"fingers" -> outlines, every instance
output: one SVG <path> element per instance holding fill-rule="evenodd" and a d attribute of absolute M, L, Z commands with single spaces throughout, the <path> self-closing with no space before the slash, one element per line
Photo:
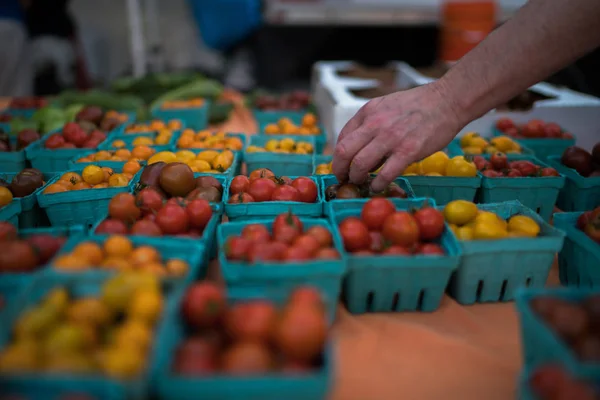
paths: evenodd
<path fill-rule="evenodd" d="M 350 133 L 341 141 L 336 146 L 334 152 L 332 166 L 333 172 L 341 183 L 348 180 L 348 174 L 350 167 L 350 165 L 357 153 L 367 145 L 372 139 L 374 134 L 372 130 L 365 130 L 364 128 L 360 128 Z"/>
<path fill-rule="evenodd" d="M 388 158 L 383 167 L 371 184 L 371 187 L 374 192 L 381 192 L 403 172 L 409 164 L 414 161 L 402 153 L 397 152 Z"/>
<path fill-rule="evenodd" d="M 385 146 L 379 138 L 375 138 L 370 142 L 361 150 L 358 153 L 351 162 L 349 172 L 349 178 L 350 182 L 358 184 L 363 183 L 367 178 L 369 173 L 379 166 L 381 163 L 389 153 L 389 151 L 385 149 Z"/>

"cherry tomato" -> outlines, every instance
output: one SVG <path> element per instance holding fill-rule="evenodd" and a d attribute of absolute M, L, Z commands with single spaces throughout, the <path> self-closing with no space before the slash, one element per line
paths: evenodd
<path fill-rule="evenodd" d="M 377 253 L 375 253 L 369 250 L 358 250 L 360 251 L 353 252 L 352 255 L 355 256 L 373 256 Z"/>
<path fill-rule="evenodd" d="M 248 253 L 248 261 L 251 263 L 280 261 L 284 254 L 280 252 L 281 248 L 277 246 L 273 246 L 273 243 L 265 243 L 258 246 L 252 246 Z"/>
<path fill-rule="evenodd" d="M 321 247 L 325 247 L 324 248 L 332 246 L 333 242 L 332 236 L 328 229 L 322 226 L 317 225 L 308 229 L 306 232 L 307 235 L 310 235 L 315 237 L 319 243 Z"/>
<path fill-rule="evenodd" d="M 426 241 L 436 239 L 441 235 L 444 230 L 444 223 L 445 221 L 443 213 L 432 207 L 424 207 L 416 211 L 413 215 L 419 229 L 420 239 Z"/>
<path fill-rule="evenodd" d="M 235 194 L 245 192 L 247 192 L 250 185 L 250 182 L 248 177 L 242 175 L 238 175 L 232 179 L 229 189 L 230 194 Z"/>
<path fill-rule="evenodd" d="M 317 259 L 330 260 L 336 260 L 340 258 L 340 256 L 337 250 L 332 248 L 320 248 L 315 255 L 316 260 Z"/>
<path fill-rule="evenodd" d="M 511 169 L 507 171 L 506 174 L 507 177 L 523 177 L 523 175 L 519 170 L 515 169 Z"/>
<path fill-rule="evenodd" d="M 299 303 L 293 303 L 288 305 L 279 319 L 275 331 L 275 342 L 280 350 L 287 359 L 292 360 L 306 362 L 313 362 L 323 351 L 327 334 L 327 321 L 325 315 L 322 310 L 312 306 Z"/>
<path fill-rule="evenodd" d="M 560 174 L 553 168 L 547 167 L 541 169 L 541 176 L 560 176 Z"/>
<path fill-rule="evenodd" d="M 268 178 L 272 180 L 278 185 L 291 185 L 292 183 L 292 179 L 287 176 L 282 176 L 280 177 L 274 176 Z"/>
<path fill-rule="evenodd" d="M 14 240 L 12 241 L 0 242 L 0 271 L 4 271 L 13 273 L 20 272 L 26 272 L 34 270 L 37 267 L 39 260 L 33 248 L 26 242 L 22 240 Z"/>
<path fill-rule="evenodd" d="M 164 204 L 169 205 L 174 205 L 184 207 L 188 204 L 188 200 L 182 197 L 172 197 Z"/>
<path fill-rule="evenodd" d="M 432 243 L 422 243 L 418 248 L 417 252 L 421 254 L 428 255 L 443 255 L 446 253 L 445 252 L 442 247 L 436 244 Z"/>
<path fill-rule="evenodd" d="M 478 170 L 481 171 L 485 169 L 490 165 L 491 165 L 486 159 L 479 155 L 476 155 L 473 160 L 473 162 Z"/>
<path fill-rule="evenodd" d="M 8 222 L 4 221 L 0 221 L 0 241 L 4 241 L 13 240 L 17 238 L 17 230 L 15 226 Z"/>
<path fill-rule="evenodd" d="M 496 128 L 504 133 L 507 129 L 512 128 L 516 128 L 516 126 L 512 120 L 507 118 L 500 118 L 496 123 Z"/>
<path fill-rule="evenodd" d="M 350 252 L 356 252 L 360 250 L 366 250 L 370 248 L 371 244 L 371 239 L 368 228 L 363 221 L 355 217 L 349 217 L 340 223 L 339 228 L 346 250 Z"/>
<path fill-rule="evenodd" d="M 259 224 L 251 224 L 247 225 L 242 229 L 241 236 L 247 239 L 254 244 L 263 243 L 268 243 L 271 239 L 271 235 L 269 231 L 266 226 Z"/>
<path fill-rule="evenodd" d="M 119 234 L 123 235 L 128 234 L 129 230 L 127 226 L 123 221 L 115 219 L 109 218 L 101 222 L 98 226 L 95 231 L 96 234 Z"/>
<path fill-rule="evenodd" d="M 272 199 L 272 195 L 276 188 L 277 188 L 277 184 L 271 180 L 267 178 L 259 178 L 252 181 L 249 186 L 248 193 L 253 197 L 256 202 L 260 202 L 269 201 Z"/>
<path fill-rule="evenodd" d="M 551 122 L 550 123 L 546 123 L 543 130 L 544 134 L 544 136 L 551 138 L 560 138 L 562 135 L 562 131 L 561 126 L 555 123 Z"/>
<path fill-rule="evenodd" d="M 298 192 L 299 201 L 307 203 L 312 203 L 316 202 L 317 198 L 317 188 L 316 184 L 312 179 L 305 177 L 300 177 L 293 180 L 291 184 Z"/>
<path fill-rule="evenodd" d="M 291 262 L 301 262 L 311 260 L 312 256 L 309 250 L 306 248 L 298 246 L 291 246 L 286 249 L 283 255 L 283 260 Z"/>
<path fill-rule="evenodd" d="M 312 306 L 316 306 L 319 308 L 323 308 L 324 306 L 322 297 L 318 289 L 312 286 L 304 286 L 296 289 L 292 292 L 288 300 L 288 303 L 293 304 L 303 304 Z"/>
<path fill-rule="evenodd" d="M 507 155 L 501 152 L 497 152 L 492 155 L 490 159 L 490 163 L 493 168 L 497 170 L 502 170 L 507 168 L 508 164 L 508 160 Z"/>
<path fill-rule="evenodd" d="M 303 230 L 303 224 L 297 216 L 290 212 L 285 213 L 281 214 L 276 217 L 273 223 L 273 234 L 275 235 L 280 228 L 284 226 L 290 226 L 296 230 L 300 234 Z"/>
<path fill-rule="evenodd" d="M 411 252 L 404 247 L 395 245 L 392 245 L 383 251 L 382 254 L 387 255 L 394 255 L 407 256 L 411 255 Z"/>
<path fill-rule="evenodd" d="M 411 247 L 419 240 L 420 234 L 418 225 L 414 218 L 410 213 L 403 211 L 399 211 L 387 217 L 382 228 L 382 233 L 385 239 L 394 244 L 407 247 Z"/>
<path fill-rule="evenodd" d="M 134 195 L 129 193 L 119 193 L 112 198 L 109 203 L 109 217 L 120 220 L 127 223 L 132 223 L 141 217 L 141 211 L 136 204 L 136 199 Z"/>
<path fill-rule="evenodd" d="M 64 244 L 65 238 L 59 237 L 55 237 L 51 235 L 47 234 L 35 234 L 25 238 L 26 242 L 30 244 L 36 253 L 40 264 L 44 264 L 48 262 L 58 251 L 62 246 Z"/>
<path fill-rule="evenodd" d="M 51 134 L 45 142 L 45 147 L 49 149 L 56 149 L 60 148 L 65 144 L 65 140 L 62 135 L 58 134 Z"/>
<path fill-rule="evenodd" d="M 222 355 L 221 360 L 221 364 L 223 372 L 229 375 L 261 375 L 270 371 L 274 365 L 274 361 L 271 352 L 267 346 L 257 342 L 249 341 L 245 341 L 234 344 L 230 347 Z"/>
<path fill-rule="evenodd" d="M 250 248 L 254 245 L 253 242 L 246 238 L 241 236 L 234 236 L 228 238 L 224 247 L 225 253 L 228 260 L 241 261 L 246 261 Z"/>
<path fill-rule="evenodd" d="M 482 170 L 482 174 L 487 177 L 491 178 L 495 178 L 503 176 L 503 175 L 501 172 L 493 170 L 494 169 L 487 169 L 483 171 Z"/>
<path fill-rule="evenodd" d="M 247 303 L 239 303 L 232 306 L 226 314 L 225 319 L 225 329 L 231 339 L 239 341 L 246 341 L 268 342 L 271 340 L 277 317 L 277 311 L 273 304 L 265 300 L 255 300 Z"/>
<path fill-rule="evenodd" d="M 578 217 L 577 222 L 577 226 L 580 230 L 584 230 L 589 221 L 593 219 L 598 215 L 600 215 L 600 207 L 599 207 L 594 210 L 584 212 Z"/>
<path fill-rule="evenodd" d="M 249 194 L 245 192 L 241 192 L 243 193 L 234 194 L 230 196 L 229 201 L 230 204 L 235 204 L 246 203 L 255 202 L 254 198 Z"/>
<path fill-rule="evenodd" d="M 183 207 L 173 204 L 166 204 L 156 215 L 156 222 L 163 233 L 172 235 L 186 233 L 190 227 L 190 223 L 188 215 Z"/>
<path fill-rule="evenodd" d="M 586 224 L 584 232 L 586 233 L 586 235 L 596 242 L 600 244 L 600 218 L 596 218 L 592 220 L 591 220 Z"/>
<path fill-rule="evenodd" d="M 532 176 L 536 174 L 537 172 L 537 166 L 529 161 L 521 161 L 518 165 L 518 167 L 512 167 L 518 170 L 520 172 L 522 176 Z"/>
<path fill-rule="evenodd" d="M 523 136 L 530 138 L 539 138 L 544 136 L 544 127 L 545 123 L 543 121 L 534 119 L 529 121 L 528 123 L 524 125 L 521 132 Z"/>
<path fill-rule="evenodd" d="M 310 256 L 314 256 L 319 249 L 320 249 L 321 245 L 317 239 L 313 236 L 308 234 L 303 234 L 305 235 L 298 236 L 294 241 L 292 245 L 296 247 L 301 247 L 307 250 Z"/>
<path fill-rule="evenodd" d="M 201 199 L 195 199 L 188 203 L 185 210 L 189 219 L 190 226 L 199 230 L 203 230 L 208 223 L 211 218 L 213 214 L 210 204 L 207 200 Z"/>
<path fill-rule="evenodd" d="M 135 222 L 131 229 L 131 235 L 154 236 L 162 236 L 163 233 L 159 227 L 155 222 L 145 219 Z"/>
<path fill-rule="evenodd" d="M 361 218 L 368 228 L 370 230 L 379 230 L 381 229 L 386 218 L 395 212 L 395 206 L 390 200 L 383 198 L 375 198 L 368 201 L 363 207 L 361 213 Z"/>
<path fill-rule="evenodd" d="M 158 211 L 162 207 L 164 199 L 160 193 L 152 188 L 148 187 L 143 189 L 135 196 L 136 204 L 144 214 L 153 213 Z"/>
<path fill-rule="evenodd" d="M 270 170 L 266 168 L 261 168 L 256 170 L 255 170 L 251 173 L 249 177 L 249 181 L 250 183 L 255 180 L 261 178 L 267 178 L 275 176 L 275 174 Z"/>
<path fill-rule="evenodd" d="M 198 329 L 202 328 L 215 327 L 217 323 L 221 321 L 226 309 L 226 298 L 223 289 L 215 284 L 207 281 L 195 283 L 188 288 L 181 303 L 181 314 L 188 325 Z"/>
<path fill-rule="evenodd" d="M 384 249 L 385 245 L 385 240 L 382 235 L 381 232 L 377 231 L 370 231 L 370 235 L 371 241 L 370 250 L 375 253 L 379 253 L 380 252 Z"/>
<path fill-rule="evenodd" d="M 274 190 L 272 194 L 271 200 L 276 201 L 300 201 L 300 196 L 299 192 L 295 187 L 288 185 L 281 185 Z"/>

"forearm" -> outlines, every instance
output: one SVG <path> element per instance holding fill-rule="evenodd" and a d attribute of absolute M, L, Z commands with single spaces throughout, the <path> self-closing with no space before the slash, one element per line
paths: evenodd
<path fill-rule="evenodd" d="M 489 35 L 483 42 L 459 61 L 442 79 L 437 82 L 436 86 L 453 104 L 460 120 L 465 124 L 479 117 L 491 109 L 515 96 L 534 84 L 544 79 L 600 45 L 600 0 L 530 0 L 515 16 Z"/>

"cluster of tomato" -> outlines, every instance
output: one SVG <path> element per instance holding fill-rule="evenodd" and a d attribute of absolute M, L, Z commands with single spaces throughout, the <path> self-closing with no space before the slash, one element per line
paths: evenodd
<path fill-rule="evenodd" d="M 339 224 L 339 229 L 346 250 L 357 256 L 367 256 L 376 254 L 409 256 L 414 254 L 433 255 L 444 255 L 445 251 L 440 245 L 433 242 L 439 239 L 445 228 L 444 215 L 433 207 L 425 206 L 413 213 L 406 211 L 398 211 L 390 200 L 383 198 L 375 198 L 368 201 L 362 208 L 360 217 L 348 217 Z"/>
<path fill-rule="evenodd" d="M 536 368 L 529 378 L 529 385 L 534 394 L 541 400 L 569 400 L 573 399 L 582 400 L 596 400 L 599 398 L 597 392 L 592 384 L 583 380 L 576 379 L 562 366 L 555 364 L 547 364 Z"/>
<path fill-rule="evenodd" d="M 550 122 L 546 122 L 537 119 L 531 120 L 522 126 L 518 126 L 514 121 L 508 118 L 504 118 L 496 121 L 496 128 L 500 131 L 509 136 L 516 138 L 549 138 L 572 139 L 573 135 L 567 132 L 563 131 L 559 124 Z"/>
<path fill-rule="evenodd" d="M 44 144 L 46 149 L 55 150 L 53 149 L 84 148 L 95 148 L 108 137 L 105 132 L 95 129 L 88 133 L 86 130 L 77 123 L 73 122 L 68 122 L 63 128 L 61 132 L 50 135 Z"/>
<path fill-rule="evenodd" d="M 339 259 L 340 255 L 333 245 L 333 239 L 331 233 L 325 226 L 315 225 L 305 230 L 302 221 L 292 213 L 288 212 L 280 215 L 275 218 L 270 232 L 266 226 L 261 224 L 250 224 L 245 226 L 240 235 L 228 237 L 224 249 L 227 260 L 249 263 L 286 261 L 291 262 L 301 262 L 319 259 L 324 260 Z"/>
<path fill-rule="evenodd" d="M 585 233 L 589 237 L 596 242 L 600 244 L 600 206 L 593 209 L 595 210 L 587 211 L 582 213 L 577 220 L 577 227 Z"/>
<path fill-rule="evenodd" d="M 121 193 L 112 198 L 108 206 L 109 217 L 100 223 L 96 229 L 95 234 L 112 234 L 152 236 L 173 235 L 185 237 L 200 237 L 213 214 L 210 204 L 207 200 L 197 198 L 189 201 L 185 199 L 176 197 L 166 200 L 161 193 L 152 188 L 145 188 L 135 195 L 128 193 Z"/>
<path fill-rule="evenodd" d="M 4 221 L 0 221 L 0 273 L 19 273 L 32 271 L 46 264 L 60 249 L 66 241 L 66 237 L 42 233 L 34 234 L 22 239 L 18 238 L 17 229 L 11 223 Z"/>
<path fill-rule="evenodd" d="M 293 292 L 285 305 L 280 310 L 268 300 L 255 300 L 228 305 L 222 288 L 210 282 L 199 282 L 188 288 L 181 305 L 182 318 L 193 333 L 192 337 L 186 339 L 177 347 L 172 367 L 176 374 L 191 376 L 206 376 L 220 371 L 229 374 L 239 376 L 262 374 L 277 370 L 286 373 L 300 373 L 307 372 L 319 366 L 327 337 L 328 329 L 323 301 L 318 291 L 311 287 L 300 287 Z"/>
<path fill-rule="evenodd" d="M 307 177 L 300 177 L 293 179 L 284 176 L 278 178 L 271 170 L 264 168 L 253 171 L 248 177 L 240 175 L 233 178 L 230 184 L 229 192 L 230 196 L 228 202 L 233 204 L 242 203 L 273 201 L 290 201 L 310 203 L 315 203 L 317 200 L 317 186 L 314 180 Z"/>
<path fill-rule="evenodd" d="M 475 156 L 473 160 L 478 170 L 485 176 L 490 178 L 505 177 L 557 177 L 561 175 L 553 168 L 537 165 L 531 161 L 525 160 L 509 161 L 507 155 L 501 152 L 497 152 L 492 154 L 489 161 L 481 156 Z"/>

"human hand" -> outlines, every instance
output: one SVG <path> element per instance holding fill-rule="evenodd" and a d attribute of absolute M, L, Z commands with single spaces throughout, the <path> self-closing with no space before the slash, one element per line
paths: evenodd
<path fill-rule="evenodd" d="M 341 131 L 335 149 L 333 159 L 333 172 L 340 182 L 349 181 L 355 183 L 363 183 L 367 178 L 369 173 L 385 163 L 371 185 L 373 190 L 378 192 L 383 190 L 398 176 L 403 172 L 408 165 L 444 148 L 468 121 L 452 98 L 447 94 L 441 81 L 436 82 L 416 88 L 373 99 L 363 106 Z"/>

